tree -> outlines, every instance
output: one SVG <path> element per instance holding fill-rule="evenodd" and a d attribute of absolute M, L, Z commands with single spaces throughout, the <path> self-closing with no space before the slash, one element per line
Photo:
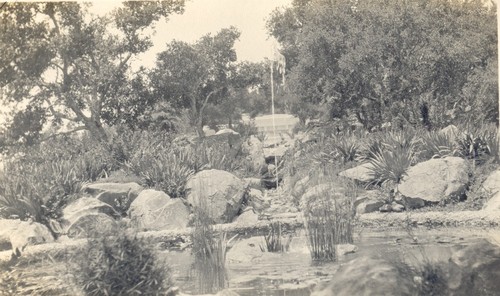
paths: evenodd
<path fill-rule="evenodd" d="M 179 13 L 183 11 L 184 0 L 171 0 L 160 2 L 124 2 L 122 7 L 103 17 L 92 15 L 87 11 L 90 4 L 71 2 L 28 3 L 7 3 L 3 5 L 0 14 L 0 47 L 2 51 L 0 58 L 0 86 L 4 91 L 4 97 L 6 101 L 24 102 L 27 106 L 34 105 L 44 109 L 47 117 L 51 117 L 54 123 L 59 124 L 64 120 L 70 121 L 76 126 L 75 130 L 88 130 L 97 140 L 106 141 L 107 137 L 103 125 L 116 123 L 122 119 L 137 116 L 141 110 L 129 110 L 133 106 L 145 106 L 137 103 L 141 100 L 141 78 L 130 70 L 131 58 L 145 51 L 153 45 L 146 31 L 157 21 L 173 13 Z"/>
<path fill-rule="evenodd" d="M 339 0 L 293 1 L 293 6 L 283 11 L 276 11 L 268 23 L 269 32 L 282 43 L 285 55 L 292 52 L 293 65 L 289 72 L 289 79 L 294 91 L 303 101 L 324 107 L 326 118 L 350 118 L 354 116 L 368 129 L 379 127 L 385 122 L 429 126 L 446 124 L 453 120 L 448 114 L 466 101 L 472 98 L 464 91 L 480 88 L 483 101 L 497 100 L 491 87 L 482 87 L 476 76 L 489 70 L 490 77 L 498 77 L 496 71 L 491 72 L 491 65 L 496 63 L 496 47 L 495 11 L 480 1 L 445 1 L 439 0 L 423 1 L 393 1 L 375 0 L 361 1 Z"/>
<path fill-rule="evenodd" d="M 154 95 L 158 101 L 167 101 L 175 108 L 189 110 L 192 125 L 200 137 L 204 134 L 202 128 L 206 120 L 205 113 L 207 106 L 212 105 L 228 104 L 229 93 L 231 85 L 231 80 L 234 75 L 235 69 L 236 53 L 233 47 L 240 34 L 235 28 L 231 27 L 222 30 L 213 36 L 209 34 L 204 36 L 194 44 L 178 41 L 174 41 L 167 45 L 167 49 L 158 55 L 156 66 L 150 76 Z"/>

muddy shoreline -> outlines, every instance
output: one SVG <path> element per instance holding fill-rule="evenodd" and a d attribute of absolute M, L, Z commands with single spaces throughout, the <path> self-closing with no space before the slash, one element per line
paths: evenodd
<path fill-rule="evenodd" d="M 378 229 L 381 228 L 408 227 L 408 226 L 437 228 L 442 227 L 491 228 L 498 228 L 500 225 L 500 211 L 462 211 L 456 212 L 380 213 L 371 213 L 358 216 L 357 223 L 357 227 Z M 235 235 L 244 237 L 261 233 L 265 233 L 271 223 L 277 221 L 281 222 L 283 231 L 293 231 L 303 227 L 303 220 L 300 213 L 295 213 L 264 220 L 260 220 L 256 223 L 252 225 L 244 225 L 235 223 L 215 225 L 215 230 L 226 232 L 229 238 Z M 190 234 L 193 228 L 187 228 L 180 230 L 152 231 L 139 233 L 138 236 L 144 238 L 151 243 L 157 244 L 162 248 L 182 249 L 188 247 L 190 243 Z M 52 256 L 75 249 L 84 244 L 87 239 L 63 239 L 53 243 L 31 246 L 27 247 L 24 251 L 23 256 L 28 257 L 35 257 L 38 255 L 48 255 Z M 0 252 L 0 262 L 10 261 L 12 252 L 8 250 Z"/>

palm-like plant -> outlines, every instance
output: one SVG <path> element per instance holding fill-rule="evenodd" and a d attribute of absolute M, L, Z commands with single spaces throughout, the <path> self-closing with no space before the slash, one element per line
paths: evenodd
<path fill-rule="evenodd" d="M 449 135 L 443 133 L 437 132 L 430 132 L 423 135 L 421 144 L 420 153 L 420 157 L 423 159 L 438 158 L 442 158 L 448 156 L 454 156 L 458 155 L 458 146 L 455 140 Z"/>

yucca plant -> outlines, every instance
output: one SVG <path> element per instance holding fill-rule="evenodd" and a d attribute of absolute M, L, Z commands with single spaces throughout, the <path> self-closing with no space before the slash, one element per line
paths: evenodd
<path fill-rule="evenodd" d="M 425 160 L 432 158 L 441 158 L 449 156 L 454 156 L 458 155 L 458 147 L 456 141 L 449 135 L 443 133 L 437 132 L 430 132 L 423 134 L 422 139 L 420 150 L 420 157 Z"/>
<path fill-rule="evenodd" d="M 391 149 L 387 149 L 376 153 L 367 161 L 372 165 L 370 169 L 372 172 L 374 183 L 383 185 L 387 182 L 393 182 L 396 184 L 400 182 L 407 170 L 415 161 L 415 155 L 413 147 L 408 147 L 396 146 Z"/>
<path fill-rule="evenodd" d="M 351 138 L 340 138 L 342 139 L 337 139 L 337 143 L 336 143 L 335 147 L 338 152 L 344 163 L 357 160 L 358 155 L 359 151 L 358 151 L 360 146 L 355 141 L 355 139 Z"/>

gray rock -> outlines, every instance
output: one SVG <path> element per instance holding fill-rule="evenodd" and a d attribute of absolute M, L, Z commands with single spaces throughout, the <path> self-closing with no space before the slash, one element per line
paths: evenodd
<path fill-rule="evenodd" d="M 244 182 L 229 172 L 218 170 L 204 170 L 191 177 L 186 184 L 186 188 L 188 192 L 187 199 L 190 204 L 194 207 L 200 207 L 207 211 L 211 217 L 215 221 L 224 223 L 232 221 L 242 207 L 242 203 L 245 195 L 245 186 Z"/>
<path fill-rule="evenodd" d="M 86 185 L 83 189 L 85 192 L 110 205 L 116 210 L 120 212 L 126 212 L 130 205 L 133 201 L 144 188 L 138 184 L 133 182 L 127 183 L 94 183 Z"/>
<path fill-rule="evenodd" d="M 496 170 L 496 171 L 491 172 L 484 182 L 482 184 L 482 189 L 487 196 L 487 197 L 491 197 L 495 195 L 499 192 L 500 192 L 500 170 Z"/>
<path fill-rule="evenodd" d="M 346 170 L 339 173 L 339 176 L 345 177 L 354 180 L 365 183 L 368 183 L 374 181 L 373 170 L 372 172 L 373 165 L 369 163 L 365 163 L 360 165 Z"/>
<path fill-rule="evenodd" d="M 259 190 L 262 189 L 261 179 L 259 178 L 244 178 L 245 187 L 247 187 L 257 189 Z"/>
<path fill-rule="evenodd" d="M 468 169 L 468 164 L 464 159 L 457 157 L 447 157 L 442 159 L 432 159 L 418 164 L 409 168 L 401 183 L 398 186 L 398 193 L 405 197 L 408 204 L 414 204 L 418 202 L 414 199 L 434 203 L 448 201 L 452 199 L 459 199 L 463 197 L 467 186 L 469 182 Z"/>
<path fill-rule="evenodd" d="M 257 211 L 261 211 L 265 209 L 270 207 L 270 202 L 269 200 L 265 200 L 262 191 L 258 190 L 259 189 L 250 188 L 249 192 L 248 193 L 248 199 L 247 204 Z"/>
<path fill-rule="evenodd" d="M 262 251 L 261 247 L 265 249 L 265 241 L 263 237 L 257 236 L 259 237 L 252 237 L 236 241 L 232 248 L 227 251 L 226 258 L 229 263 L 248 263 L 261 261 L 266 252 Z"/>
<path fill-rule="evenodd" d="M 398 203 L 394 202 L 391 205 L 392 211 L 395 212 L 403 212 L 405 209 L 406 208 L 402 205 Z"/>
<path fill-rule="evenodd" d="M 187 227 L 190 211 L 180 198 L 172 199 L 165 192 L 148 189 L 141 192 L 131 205 L 128 213 L 131 220 L 131 225 L 141 230 L 163 230 L 182 229 Z"/>
<path fill-rule="evenodd" d="M 384 202 L 380 196 L 380 192 L 377 190 L 369 190 L 358 196 L 355 202 L 354 201 L 354 206 L 357 214 L 362 214 L 376 212 L 378 211 L 380 207 L 384 204 Z"/>
<path fill-rule="evenodd" d="M 93 197 L 84 196 L 68 204 L 63 210 L 63 221 L 62 225 L 63 229 L 62 233 L 66 234 L 70 237 L 84 237 L 90 235 L 104 234 L 108 231 L 111 231 L 116 225 L 114 218 L 121 216 L 112 206 Z"/>
<path fill-rule="evenodd" d="M 234 222 L 240 225 L 247 225 L 245 226 L 254 225 L 259 219 L 257 212 L 256 214 L 253 208 L 249 207 L 247 207 L 235 220 Z"/>
<path fill-rule="evenodd" d="M 500 248 L 496 245 L 492 244 L 485 240 L 481 240 L 476 244 L 470 245 L 455 252 L 451 257 L 450 261 L 452 274 L 449 281 L 450 295 L 497 295 L 500 290 Z"/>
<path fill-rule="evenodd" d="M 76 238 L 97 237 L 108 236 L 113 234 L 117 232 L 119 226 L 116 220 L 109 216 L 103 213 L 92 213 L 94 214 L 83 215 L 71 223 L 71 224 L 66 230 L 68 238 Z"/>
<path fill-rule="evenodd" d="M 391 264 L 383 260 L 366 257 L 362 257 L 351 260 L 344 265 L 332 276 L 331 282 L 319 284 L 315 289 L 311 296 L 326 296 L 379 295 L 413 295 L 414 289 L 412 281 L 399 272 L 397 268 Z"/>
<path fill-rule="evenodd" d="M 4 249 L 11 248 L 14 254 L 20 256 L 26 247 L 31 245 L 35 245 L 52 242 L 54 241 L 54 237 L 46 226 L 39 223 L 26 221 L 4 219 L 0 219 L 0 243 Z"/>
<path fill-rule="evenodd" d="M 450 140 L 454 141 L 458 135 L 460 135 L 459 129 L 454 125 L 449 125 L 444 128 L 440 130 L 439 129 L 439 133 L 444 135 L 448 137 Z"/>
<path fill-rule="evenodd" d="M 498 192 L 488 200 L 483 207 L 483 210 L 488 211 L 500 211 L 500 192 Z"/>

